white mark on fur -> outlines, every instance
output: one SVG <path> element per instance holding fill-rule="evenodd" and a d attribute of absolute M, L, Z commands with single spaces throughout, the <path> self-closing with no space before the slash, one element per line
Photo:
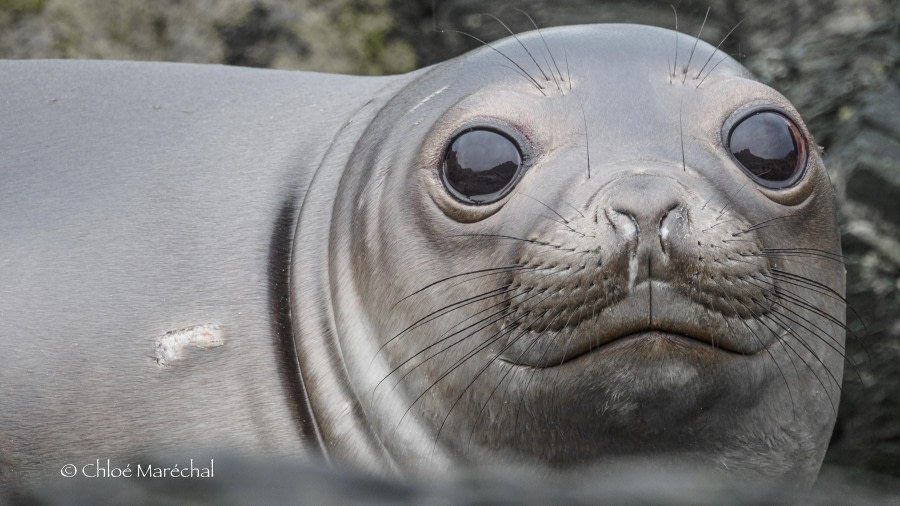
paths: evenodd
<path fill-rule="evenodd" d="M 637 253 L 632 254 L 629 262 L 629 274 L 628 287 L 629 291 L 633 290 L 637 276 L 638 270 L 638 264 Z"/>
<path fill-rule="evenodd" d="M 627 241 L 635 243 L 634 246 L 635 250 L 631 252 L 629 263 L 629 272 L 628 289 L 633 291 L 638 272 L 637 243 L 639 236 L 639 230 L 638 225 L 632 216 L 628 214 L 614 210 L 612 214 L 608 215 L 614 226 L 618 234 Z"/>
<path fill-rule="evenodd" d="M 445 86 L 434 92 L 426 97 L 412 108 L 408 113 L 412 113 L 431 99 L 449 88 L 449 85 L 445 85 Z"/>
<path fill-rule="evenodd" d="M 157 340 L 156 351 L 156 362 L 161 367 L 168 366 L 170 362 L 184 358 L 184 351 L 190 346 L 203 350 L 219 347 L 223 345 L 224 341 L 221 328 L 217 325 L 205 324 L 168 332 Z"/>
<path fill-rule="evenodd" d="M 626 219 L 621 220 L 620 226 L 623 230 L 622 235 L 625 239 L 632 240 L 636 240 L 638 236 L 638 228 L 636 223 L 632 217 L 627 215 L 624 215 Z"/>

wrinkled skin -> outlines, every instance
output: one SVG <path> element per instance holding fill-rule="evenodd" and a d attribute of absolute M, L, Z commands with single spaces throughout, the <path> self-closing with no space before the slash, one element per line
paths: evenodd
<path fill-rule="evenodd" d="M 362 133 L 343 176 L 313 181 L 312 198 L 333 203 L 330 228 L 318 230 L 319 251 L 328 249 L 328 273 L 310 276 L 315 255 L 301 247 L 293 252 L 294 314 L 317 312 L 323 318 L 295 320 L 301 366 L 327 453 L 334 459 L 376 466 L 386 458 L 401 470 L 496 462 L 559 468 L 609 463 L 625 454 L 752 477 L 778 477 L 809 485 L 816 476 L 835 420 L 843 362 L 844 278 L 832 191 L 820 157 L 796 110 L 781 95 L 756 81 L 736 62 L 701 41 L 691 57 L 692 38 L 680 35 L 674 76 L 675 32 L 620 24 L 545 29 L 518 37 L 542 65 L 544 76 L 512 37 L 429 69 L 394 95 Z M 445 150 L 455 134 L 473 126 L 488 126 L 518 141 L 527 169 L 513 191 L 494 204 L 475 206 L 451 197 L 439 176 Z M 731 125 L 755 108 L 774 108 L 795 121 L 810 147 L 806 171 L 797 183 L 786 189 L 766 189 L 741 170 L 723 143 Z M 303 339 L 325 321 L 327 341 Z M 535 81 L 515 69 L 510 59 L 528 71 Z M 303 238 L 306 215 L 302 216 L 297 238 Z M 548 47 L 556 62 L 541 59 Z M 319 292 L 329 292 L 324 309 Z"/>

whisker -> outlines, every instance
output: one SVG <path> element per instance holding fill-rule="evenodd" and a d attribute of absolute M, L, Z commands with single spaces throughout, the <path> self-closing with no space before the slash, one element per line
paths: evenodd
<path fill-rule="evenodd" d="M 495 65 L 508 69 L 514 72 L 517 76 L 521 77 L 527 81 L 532 85 L 534 84 L 529 77 L 524 75 L 516 68 L 506 64 L 502 63 L 495 63 Z M 544 92 L 544 91 L 539 89 L 544 96 L 548 96 Z"/>
<path fill-rule="evenodd" d="M 733 219 L 729 220 L 719 221 L 708 227 L 702 230 L 704 233 L 717 227 L 721 225 L 723 225 L 740 221 L 740 220 L 736 219 Z M 736 234 L 732 234 L 733 238 Z"/>
<path fill-rule="evenodd" d="M 510 365 L 510 366 L 500 379 L 480 409 L 472 428 L 469 439 L 470 443 L 484 410 L 493 396 L 506 378 L 515 368 L 514 364 L 518 363 L 521 359 L 538 341 L 545 333 L 550 324 L 552 324 L 561 313 L 557 313 L 549 323 L 545 330 L 536 335 L 531 342 L 516 358 Z M 505 399 L 511 380 L 507 383 L 507 387 L 504 391 L 503 399 Z M 561 300 L 554 309 L 558 308 L 562 304 Z M 527 327 L 525 333 L 529 330 Z M 501 399 L 501 406 L 503 403 Z"/>
<path fill-rule="evenodd" d="M 861 345 L 870 361 L 869 351 L 860 337 L 846 324 L 842 323 L 810 303 L 798 294 L 767 280 L 751 274 L 749 278 L 771 286 L 773 288 L 768 288 L 749 281 L 747 283 L 762 289 L 766 293 L 771 293 L 776 299 L 771 301 L 775 304 L 779 301 L 791 302 L 813 313 L 824 317 L 841 328 L 853 339 Z M 843 297 L 826 285 L 791 273 L 773 269 L 771 272 L 794 277 L 798 280 L 804 280 L 823 290 L 830 291 L 835 299 L 845 301 Z M 778 306 L 792 313 L 815 327 L 821 332 L 831 338 L 834 343 L 844 349 L 846 348 L 840 344 L 835 337 L 783 304 L 778 303 Z M 803 287 L 818 293 L 828 296 L 825 292 L 814 290 L 810 287 L 791 283 L 787 283 L 795 286 Z M 843 351 L 834 350 L 843 356 Z M 782 282 L 786 282 L 783 278 L 779 278 Z M 816 333 L 806 328 L 812 334 Z"/>
<path fill-rule="evenodd" d="M 567 300 L 562 299 L 550 310 L 556 313 L 551 320 L 544 326 L 544 330 L 539 333 L 537 337 L 540 337 L 546 334 L 550 327 L 565 311 L 557 311 Z M 544 350 L 539 357 L 537 361 L 539 363 L 543 360 L 547 353 L 551 348 L 558 335 L 557 332 L 549 341 L 544 348 Z M 532 370 L 528 380 L 525 384 L 523 390 L 523 395 L 527 392 L 533 379 L 537 373 L 541 369 L 535 366 Z M 515 421 L 513 425 L 518 427 L 518 416 L 519 412 L 517 408 Z M 505 399 L 508 392 L 509 384 L 508 385 L 504 392 L 502 400 Z M 519 361 L 524 354 L 524 351 L 516 360 Z"/>
<path fill-rule="evenodd" d="M 519 308 L 532 299 L 546 292 L 546 290 L 537 292 L 514 305 L 503 309 L 477 322 L 447 336 L 442 337 L 435 342 L 427 346 L 405 361 L 389 373 L 388 376 L 393 374 L 411 360 L 417 356 L 445 341 L 480 324 L 489 319 L 498 317 L 483 326 L 471 332 L 465 336 L 427 357 L 413 367 L 408 371 L 398 380 L 398 384 L 403 381 L 406 377 L 420 366 L 437 356 L 443 353 L 461 343 L 493 324 L 512 314 Z M 525 289 L 523 293 L 510 298 L 510 300 L 520 295 L 530 293 L 532 289 Z M 468 318 L 463 322 L 485 311 L 483 310 Z M 487 309 L 488 310 L 501 304 L 502 302 Z M 544 277 L 549 276 L 552 272 L 544 275 Z"/>
<path fill-rule="evenodd" d="M 528 316 L 531 313 L 527 311 L 525 313 L 512 322 L 510 328 L 502 330 L 496 333 L 490 338 L 460 359 L 434 381 L 421 393 L 413 401 L 403 414 L 398 422 L 398 429 L 402 422 L 416 404 L 442 380 L 457 369 L 460 365 L 497 340 L 514 330 L 513 324 Z"/>
<path fill-rule="evenodd" d="M 752 256 L 767 257 L 789 259 L 796 257 L 805 258 L 812 258 L 828 260 L 836 262 L 844 265 L 844 257 L 840 256 L 833 256 L 827 252 L 817 251 L 809 251 L 803 248 L 797 249 L 783 249 L 765 248 L 761 251 L 756 253 L 741 253 L 741 256 Z M 727 240 L 723 240 L 723 242 L 745 242 L 747 241 Z"/>
<path fill-rule="evenodd" d="M 386 347 L 401 336 L 414 329 L 420 326 L 444 315 L 452 311 L 481 301 L 489 298 L 516 290 L 516 288 L 509 289 L 511 285 L 506 285 L 491 290 L 447 305 L 426 315 L 396 334 L 384 343 L 381 346 L 376 353 L 376 357 Z"/>
<path fill-rule="evenodd" d="M 733 194 L 730 198 L 729 203 L 728 201 L 720 212 L 715 221 L 719 221 L 722 217 L 726 211 L 733 203 L 733 202 L 744 188 L 749 184 L 749 179 L 740 187 L 738 191 Z"/>
<path fill-rule="evenodd" d="M 584 127 L 585 136 L 585 140 L 586 158 L 588 178 L 589 180 L 591 177 L 590 152 L 588 125 L 585 111 L 583 102 L 580 96 L 576 95 L 579 106 L 582 114 Z"/>
<path fill-rule="evenodd" d="M 847 304 L 846 298 L 842 296 L 834 290 L 822 283 L 797 275 L 776 269 L 770 269 L 770 273 L 781 282 L 789 284 L 793 286 L 805 288 L 839 301 Z"/>
<path fill-rule="evenodd" d="M 435 443 L 442 430 L 443 427 L 453 410 L 465 394 L 474 384 L 487 369 L 492 364 L 500 358 L 502 354 L 516 344 L 525 335 L 530 331 L 531 325 L 535 323 L 546 315 L 550 310 L 546 310 L 531 320 L 529 324 L 525 326 L 525 329 L 515 337 L 500 350 L 494 354 L 488 362 L 483 365 L 459 395 L 448 411 L 441 424 L 435 438 Z M 530 348 L 537 341 L 536 337 L 528 348 Z M 501 379 L 494 391 L 497 389 L 502 381 Z M 475 425 L 477 425 L 477 418 L 476 423 L 473 427 L 473 435 Z M 511 367 L 506 374 L 513 369 Z"/>
<path fill-rule="evenodd" d="M 675 49 L 674 60 L 670 77 L 670 85 L 675 78 L 677 72 L 678 50 L 678 41 L 679 37 L 678 24 L 678 18 L 677 11 L 674 5 L 670 4 L 674 14 L 675 20 Z"/>
<path fill-rule="evenodd" d="M 522 315 L 511 322 L 508 329 L 502 329 L 487 339 L 482 343 L 459 359 L 447 370 L 443 373 L 413 401 L 401 417 L 398 423 L 398 429 L 404 418 L 415 404 L 435 386 L 464 363 L 506 335 L 518 328 L 518 322 L 527 317 L 533 312 L 527 309 Z M 484 371 L 492 363 L 504 352 L 518 340 L 518 336 L 499 352 L 486 364 L 481 369 L 466 389 L 460 394 L 460 399 L 465 392 Z M 445 423 L 447 418 L 459 400 L 458 398 L 450 409 L 444 420 Z M 551 292 L 544 297 L 540 302 L 542 302 L 553 295 L 558 292 Z M 546 309 L 542 314 L 534 318 L 532 322 L 536 321 L 544 315 L 547 311 Z M 435 438 L 435 444 L 440 433 L 440 429 Z M 443 428 L 443 421 L 440 427 Z"/>
<path fill-rule="evenodd" d="M 796 413 L 796 407 L 790 387 L 785 375 L 781 367 L 769 349 L 752 328 L 742 317 L 737 319 L 747 328 L 757 341 L 770 357 L 781 375 L 785 385 L 789 397 L 791 401 L 792 409 L 792 413 Z M 735 314 L 739 314 L 739 313 L 730 302 L 724 301 L 730 307 Z"/>
<path fill-rule="evenodd" d="M 530 50 L 527 47 L 519 38 L 517 34 L 510 29 L 505 23 L 496 16 L 492 14 L 483 14 L 490 17 L 499 23 L 516 41 L 525 51 L 529 57 L 536 66 L 543 77 L 545 81 L 550 81 L 550 79 L 534 57 Z"/>
<path fill-rule="evenodd" d="M 847 260 L 843 255 L 820 249 L 814 248 L 764 248 L 763 252 L 781 252 L 796 253 L 801 252 L 815 254 L 823 258 L 825 258 L 837 260 L 843 263 Z"/>
<path fill-rule="evenodd" d="M 514 271 L 512 270 L 493 272 L 482 274 L 447 285 L 446 289 L 450 290 L 449 289 L 462 284 L 487 277 L 501 275 Z M 533 270 L 538 271 L 549 269 L 553 267 L 546 267 L 534 266 Z M 528 269 L 516 269 L 519 270 L 530 270 Z"/>
<path fill-rule="evenodd" d="M 542 201 L 528 194 L 521 192 L 516 193 L 518 194 L 527 197 L 537 202 L 552 212 L 561 219 L 562 219 L 565 224 L 569 224 L 569 221 L 558 212 L 550 206 Z"/>
<path fill-rule="evenodd" d="M 771 259 L 781 260 L 795 264 L 814 271 L 817 267 L 803 261 L 797 259 L 797 257 L 806 258 L 801 255 L 793 255 L 791 256 L 760 252 L 754 253 L 739 253 L 739 256 L 746 257 L 773 258 Z M 732 260 L 739 261 L 736 258 Z"/>
<path fill-rule="evenodd" d="M 439 33 L 457 33 L 469 37 L 490 48 L 514 65 L 523 76 L 525 76 L 545 97 L 546 95 L 543 88 L 538 81 L 516 62 L 504 53 L 492 45 L 477 37 L 464 31 L 449 29 L 440 29 Z"/>
<path fill-rule="evenodd" d="M 559 75 L 560 80 L 564 79 L 563 78 L 562 74 L 550 48 L 543 35 L 542 31 L 535 22 L 529 14 L 523 10 L 518 8 L 513 8 L 516 10 L 525 15 L 529 20 L 539 35 L 546 49 L 547 54 L 549 54 L 551 60 L 556 70 Z"/>
<path fill-rule="evenodd" d="M 823 291 L 831 294 L 835 298 L 845 303 L 848 309 L 852 312 L 855 317 L 863 326 L 866 331 L 868 326 L 859 314 L 849 303 L 847 299 L 831 288 L 824 284 L 814 280 L 792 273 L 776 269 L 770 269 L 770 272 L 776 277 L 780 277 L 784 282 L 786 277 L 799 283 L 807 284 Z"/>
<path fill-rule="evenodd" d="M 773 284 L 777 290 L 764 287 L 748 281 L 748 283 L 774 294 L 780 300 L 794 303 L 795 305 L 822 317 L 843 329 L 849 335 L 855 339 L 859 339 L 849 327 L 834 317 L 823 311 L 807 301 L 793 293 L 783 287 L 779 287 Z M 808 322 L 825 335 L 831 338 L 836 345 L 841 346 L 837 339 L 823 329 L 808 320 L 797 313 L 791 310 L 784 305 L 780 306 Z"/>
<path fill-rule="evenodd" d="M 722 45 L 728 38 L 744 21 L 742 17 L 734 26 L 722 39 L 711 54 L 708 59 L 694 78 L 695 80 L 700 77 L 703 71 L 712 59 L 713 57 Z M 711 74 L 715 67 L 710 70 L 710 74 Z M 707 73 L 707 78 L 709 75 Z"/>
<path fill-rule="evenodd" d="M 433 282 L 413 292 L 394 303 L 390 309 L 393 310 L 397 305 L 411 297 L 443 282 L 460 277 L 474 274 L 478 274 L 486 272 L 515 270 L 533 268 L 529 266 L 520 264 L 512 264 L 506 266 L 476 270 L 452 275 Z M 538 266 L 534 266 L 535 269 Z"/>
<path fill-rule="evenodd" d="M 442 380 L 454 372 L 461 365 L 497 341 L 510 333 L 517 328 L 518 322 L 530 315 L 532 311 L 528 310 L 511 322 L 508 329 L 502 329 L 487 339 L 482 343 L 459 359 L 435 380 L 414 400 L 401 417 L 398 423 L 398 426 L 408 414 L 414 405 Z M 553 293 L 549 293 L 543 300 L 553 295 Z"/>
<path fill-rule="evenodd" d="M 701 211 L 705 209 L 711 201 L 715 195 L 716 194 L 712 194 L 706 201 L 702 207 L 701 206 Z"/>
<path fill-rule="evenodd" d="M 683 127 L 683 94 L 681 97 L 679 111 L 679 129 L 682 159 L 683 171 L 686 172 L 686 162 L 684 142 Z"/>
<path fill-rule="evenodd" d="M 805 340 L 797 333 L 789 323 L 782 320 L 784 318 L 795 324 L 796 321 L 782 314 L 770 313 L 762 316 L 770 319 L 796 339 L 816 360 L 828 374 L 839 393 L 842 388 L 842 381 L 836 377 L 833 372 L 824 362 Z M 804 362 L 810 370 L 814 370 L 796 351 L 795 352 Z M 816 334 L 804 328 L 814 338 L 818 337 Z M 820 379 L 819 381 L 823 388 L 827 393 L 827 388 Z M 839 356 L 844 359 L 844 355 L 838 352 Z M 858 370 L 854 367 L 855 373 L 859 374 Z"/>
<path fill-rule="evenodd" d="M 561 203 L 568 206 L 574 210 L 576 212 L 583 218 L 585 218 L 585 215 L 573 205 L 566 201 L 562 201 Z"/>
<path fill-rule="evenodd" d="M 560 362 L 556 369 L 556 373 L 554 377 L 554 383 L 558 384 L 558 379 L 562 369 L 562 364 L 565 363 L 567 351 L 572 341 L 571 339 L 565 341 L 565 343 L 560 356 Z M 548 343 L 545 348 L 545 352 L 549 350 L 562 333 L 558 331 Z M 561 328 L 562 329 L 566 329 L 575 313 L 573 311 L 567 319 Z M 530 388 L 531 381 L 529 381 L 525 389 Z M 516 420 L 518 420 L 519 411 L 517 409 Z M 531 377 L 534 378 L 534 372 Z"/>
<path fill-rule="evenodd" d="M 513 196 L 523 195 L 536 201 L 548 209 L 561 219 L 562 221 L 557 220 L 549 216 L 541 214 L 535 215 L 539 217 L 560 225 L 559 230 L 571 232 L 582 237 L 588 237 L 595 238 L 595 235 L 589 235 L 572 227 L 569 220 L 564 217 L 554 209 L 545 203 L 529 195 L 517 191 Z M 585 216 L 570 204 L 563 202 L 565 204 L 570 206 L 583 217 Z M 561 250 L 561 246 L 547 244 Z"/>
<path fill-rule="evenodd" d="M 742 302 L 737 301 L 748 310 L 754 321 L 764 326 L 782 345 L 789 347 L 784 339 L 782 339 L 777 332 L 770 328 L 770 327 L 760 320 L 759 316 Z M 796 364 L 791 357 L 789 353 L 786 353 L 786 355 L 791 364 L 797 378 L 799 381 L 800 377 L 799 370 L 797 369 Z M 791 350 L 794 350 L 791 346 Z"/>
<path fill-rule="evenodd" d="M 538 359 L 538 362 L 542 361 L 548 352 L 553 346 L 560 334 L 558 330 L 548 342 L 547 342 L 541 355 Z M 540 368 L 534 368 L 531 373 L 523 389 L 523 395 L 526 394 L 532 383 Z M 542 333 L 543 334 L 558 317 L 565 313 L 559 311 L 547 325 Z M 518 420 L 522 404 L 520 403 L 516 411 L 515 417 L 514 426 L 518 426 Z M 562 300 L 552 309 L 555 311 L 566 302 Z M 563 324 L 563 328 L 567 327 L 569 322 L 571 321 L 572 316 L 571 313 L 567 321 Z M 567 349 L 563 349 L 563 356 L 565 356 Z M 559 370 L 557 370 L 557 379 L 558 377 Z"/>
<path fill-rule="evenodd" d="M 689 55 L 689 59 L 683 70 L 684 75 L 682 84 L 686 83 L 686 78 L 689 67 L 692 60 L 693 55 L 699 42 L 704 27 L 708 17 L 710 11 L 710 7 L 708 7 L 703 21 L 700 28 L 699 32 L 695 38 L 695 42 Z"/>
<path fill-rule="evenodd" d="M 720 64 L 728 59 L 728 56 L 724 56 L 719 60 L 717 62 L 710 70 L 707 74 L 707 75 L 702 78 L 695 88 L 695 89 L 699 89 L 700 87 L 703 83 L 713 72 Z"/>
<path fill-rule="evenodd" d="M 771 226 L 772 222 L 794 218 L 798 218 L 802 215 L 794 214 L 789 215 L 776 217 L 765 220 L 757 223 L 739 232 L 732 233 L 732 236 L 737 236 L 757 230 Z"/>
<path fill-rule="evenodd" d="M 499 310 L 457 331 L 445 336 L 441 337 L 409 357 L 396 366 L 376 385 L 376 389 L 386 380 L 405 366 L 414 359 L 455 336 L 468 331 L 475 327 L 479 327 L 463 337 L 425 358 L 401 376 L 398 381 L 398 385 L 401 382 L 420 366 L 437 356 L 465 341 L 479 332 L 500 321 L 514 312 L 519 306 L 517 305 Z M 528 293 L 531 291 L 524 291 L 516 296 L 520 296 Z M 491 309 L 503 303 L 499 303 L 488 309 Z"/>
<path fill-rule="evenodd" d="M 444 427 L 452 412 L 459 403 L 466 393 L 489 367 L 501 356 L 501 354 L 514 345 L 528 332 L 525 330 L 512 339 L 504 348 L 499 351 L 479 369 L 472 379 L 463 389 L 449 408 L 440 425 L 434 439 L 435 446 Z M 535 318 L 539 318 L 543 315 L 541 315 Z"/>
<path fill-rule="evenodd" d="M 526 239 L 502 234 L 453 234 L 446 237 L 477 237 L 494 238 L 512 240 L 520 241 L 537 245 L 550 247 L 564 251 L 575 251 L 575 248 L 567 248 L 547 242 L 530 239 Z"/>
<path fill-rule="evenodd" d="M 834 414 L 837 415 L 837 409 L 827 387 L 816 371 L 803 357 L 795 348 L 788 343 L 786 338 L 779 337 L 777 332 L 772 329 L 756 315 L 754 315 L 754 320 L 765 326 L 776 338 L 784 347 L 792 352 L 806 365 L 807 369 L 811 372 L 822 387 L 824 392 L 830 403 Z M 836 384 L 839 393 L 841 389 L 841 385 L 832 372 L 807 344 L 795 334 L 794 335 L 797 341 L 804 345 L 822 366 Z M 793 359 L 790 358 L 790 353 L 785 353 L 793 365 Z M 799 373 L 794 364 L 795 372 L 799 381 Z M 793 333 L 792 329 L 786 328 L 788 332 Z"/>
<path fill-rule="evenodd" d="M 782 313 L 770 313 L 764 316 L 775 321 L 779 321 L 784 328 L 789 332 L 793 334 L 795 338 L 803 344 L 819 361 L 832 377 L 840 390 L 841 383 L 808 345 L 806 341 L 800 338 L 799 334 L 796 334 L 792 326 L 782 320 L 782 317 L 791 323 L 798 326 L 809 333 L 811 337 L 817 338 L 828 345 L 827 341 L 821 339 L 816 333 L 811 331 L 810 329 L 789 316 Z M 829 345 L 829 347 L 839 355 L 842 359 L 847 360 L 846 354 Z M 862 383 L 862 378 L 856 366 L 848 361 L 859 379 Z"/>

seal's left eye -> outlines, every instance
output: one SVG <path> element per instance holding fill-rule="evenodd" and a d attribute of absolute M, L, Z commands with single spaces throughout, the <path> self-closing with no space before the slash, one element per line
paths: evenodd
<path fill-rule="evenodd" d="M 486 129 L 472 129 L 459 134 L 451 143 L 445 154 L 442 169 L 442 179 L 449 192 L 458 199 L 469 204 L 487 204 L 497 201 L 508 193 L 518 181 L 522 166 L 522 156 L 516 144 L 508 137 L 495 131 Z"/>
<path fill-rule="evenodd" d="M 798 126 L 782 113 L 771 110 L 762 110 L 754 113 L 744 118 L 733 127 L 728 138 L 728 148 L 742 169 L 762 185 L 771 188 L 785 188 L 794 184 L 803 173 L 806 162 L 806 142 Z"/>

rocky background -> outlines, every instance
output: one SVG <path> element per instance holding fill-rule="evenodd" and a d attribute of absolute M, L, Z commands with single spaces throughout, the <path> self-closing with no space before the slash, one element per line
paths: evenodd
<path fill-rule="evenodd" d="M 495 13 L 516 30 L 527 31 L 531 24 L 514 6 L 526 11 L 542 26 L 604 22 L 629 22 L 674 27 L 672 4 L 677 8 L 680 31 L 696 34 L 708 6 L 711 10 L 701 38 L 715 44 L 739 21 L 744 21 L 722 46 L 764 81 L 785 94 L 801 112 L 824 153 L 841 205 L 844 250 L 848 272 L 848 300 L 860 318 L 849 315 L 849 323 L 858 339 L 849 338 L 844 388 L 837 425 L 825 466 L 848 468 L 900 477 L 900 215 L 900 95 L 896 62 L 900 50 L 898 2 L 890 0 L 800 0 L 774 1 L 726 0 L 686 1 L 670 0 L 641 2 L 572 0 L 561 6 L 545 0 L 510 0 L 504 3 L 481 0 L 159 0 L 0 0 L 0 58 L 84 58 L 183 61 L 358 74 L 400 73 L 437 62 L 474 48 L 478 44 L 466 37 L 434 30 L 443 28 L 467 31 L 489 41 L 505 36 L 502 27 L 482 13 Z"/>

